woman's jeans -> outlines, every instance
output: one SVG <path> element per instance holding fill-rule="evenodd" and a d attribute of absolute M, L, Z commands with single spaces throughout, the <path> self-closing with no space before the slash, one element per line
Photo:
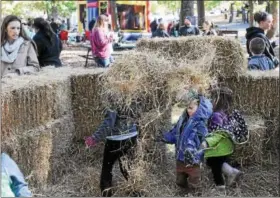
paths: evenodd
<path fill-rule="evenodd" d="M 97 63 L 99 67 L 109 67 L 110 64 L 114 62 L 114 60 L 112 56 L 108 57 L 110 58 L 96 58 L 96 63 Z"/>

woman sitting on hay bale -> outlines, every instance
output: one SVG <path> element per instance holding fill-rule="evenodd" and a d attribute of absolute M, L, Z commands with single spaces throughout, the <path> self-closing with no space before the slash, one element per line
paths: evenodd
<path fill-rule="evenodd" d="M 209 121 L 209 133 L 202 144 L 202 148 L 204 149 L 204 156 L 207 160 L 207 164 L 211 168 L 214 179 L 215 184 L 218 191 L 225 191 L 225 182 L 223 178 L 223 174 L 227 177 L 226 185 L 231 186 L 236 179 L 241 175 L 240 171 L 230 166 L 227 162 L 228 158 L 234 151 L 234 144 L 238 144 L 245 143 L 248 139 L 248 129 L 246 124 L 242 116 L 235 110 L 230 114 L 229 110 L 232 104 L 232 91 L 225 87 L 220 88 L 212 90 L 212 98 L 213 102 L 214 112 Z"/>
<path fill-rule="evenodd" d="M 135 148 L 136 148 L 138 132 L 135 124 L 129 118 L 128 114 L 124 115 L 119 111 L 107 110 L 105 118 L 103 122 L 97 130 L 93 135 L 85 138 L 86 145 L 90 147 L 94 147 L 98 143 L 102 141 L 106 141 L 105 145 L 103 161 L 101 176 L 100 185 L 102 196 L 112 196 L 112 171 L 114 163 L 118 160 L 119 162 L 121 172 L 127 181 L 128 179 L 128 172 L 125 168 L 121 157 L 126 156 L 128 159 L 129 164 L 134 156 Z"/>
<path fill-rule="evenodd" d="M 7 154 L 3 153 L 1 155 L 1 197 L 32 197 L 32 195 L 28 188 L 28 186 L 24 179 L 24 177 L 14 160 L 11 159 Z"/>
<path fill-rule="evenodd" d="M 26 35 L 23 29 L 21 21 L 18 17 L 13 15 L 9 15 L 4 18 L 1 28 L 1 77 L 11 74 L 11 73 L 21 75 L 27 74 L 31 74 L 39 71 L 39 63 L 37 57 L 36 48 L 36 44 L 31 41 Z"/>
<path fill-rule="evenodd" d="M 208 132 L 206 123 L 212 114 L 212 105 L 209 99 L 199 95 L 194 92 L 190 92 L 190 96 L 188 100 L 188 105 L 186 109 L 173 129 L 163 135 L 162 141 L 176 145 L 176 183 L 181 187 L 185 188 L 189 188 L 189 190 L 197 190 L 200 186 L 200 179 L 201 177 L 200 164 L 203 157 L 203 152 L 198 152 L 202 142 L 204 141 L 205 136 Z"/>
<path fill-rule="evenodd" d="M 252 39 L 258 37 L 264 39 L 264 40 L 266 44 L 265 46 L 264 55 L 271 59 L 271 60 L 274 64 L 275 67 L 279 65 L 279 61 L 277 57 L 275 57 L 275 54 L 273 48 L 275 48 L 277 46 L 275 42 L 272 42 L 272 44 L 265 34 L 265 31 L 270 30 L 272 25 L 272 19 L 273 21 L 272 15 L 267 13 L 268 12 L 258 12 L 254 14 L 254 19 L 259 25 L 259 27 L 250 27 L 245 30 L 247 31 L 246 35 L 247 43 L 246 41 L 247 51 L 250 57 L 253 56 L 249 46 Z"/>
<path fill-rule="evenodd" d="M 37 46 L 38 50 L 38 59 L 41 67 L 48 66 L 50 66 L 61 67 L 62 65 L 60 58 L 60 54 L 62 50 L 62 45 L 61 41 L 52 29 L 49 23 L 42 18 L 40 17 L 34 19 L 34 23 L 33 25 L 36 31 L 36 35 L 33 38 Z"/>

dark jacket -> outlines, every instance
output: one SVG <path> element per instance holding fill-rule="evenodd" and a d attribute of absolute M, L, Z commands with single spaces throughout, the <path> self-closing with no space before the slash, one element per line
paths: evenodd
<path fill-rule="evenodd" d="M 135 136 L 138 135 L 136 124 L 129 121 L 126 117 L 127 116 L 119 116 L 116 111 L 108 110 L 107 109 L 105 116 L 105 118 L 93 135 L 92 135 L 97 142 L 103 141 L 107 139 L 114 140 L 124 140 Z"/>
<path fill-rule="evenodd" d="M 54 31 L 57 35 L 59 31 L 59 27 L 57 23 L 53 22 L 51 22 L 50 25 L 53 31 Z"/>
<path fill-rule="evenodd" d="M 271 43 L 264 33 L 264 30 L 260 28 L 256 27 L 250 27 L 246 29 L 246 35 L 245 35 L 247 40 L 246 43 L 247 51 L 250 57 L 252 56 L 252 52 L 251 54 L 249 47 L 250 41 L 254 38 L 258 37 L 264 39 L 264 40 L 266 44 L 265 51 L 264 50 L 264 55 L 271 59 L 274 63 L 276 58 L 277 59 L 275 56 L 273 48 L 276 46 L 275 43 L 276 42 Z M 276 63 L 275 65 L 277 65 Z"/>
<path fill-rule="evenodd" d="M 249 58 L 248 67 L 249 70 L 270 70 L 275 68 L 274 64 L 271 60 L 271 59 L 264 55 L 260 55 L 256 56 L 256 55 Z"/>
<path fill-rule="evenodd" d="M 198 35 L 200 34 L 200 32 L 198 28 L 194 26 L 189 26 L 183 25 L 185 26 L 180 27 L 179 31 L 179 35 L 181 36 L 185 36 Z"/>
<path fill-rule="evenodd" d="M 156 30 L 156 31 L 152 33 L 152 38 L 155 37 L 169 37 L 169 35 L 166 31 L 159 29 Z"/>
<path fill-rule="evenodd" d="M 152 33 L 156 31 L 157 29 L 158 24 L 156 20 L 154 20 L 150 25 L 151 31 Z"/>
<path fill-rule="evenodd" d="M 40 31 L 36 33 L 36 34 L 33 38 L 37 46 L 38 52 L 38 59 L 41 67 L 42 66 L 48 66 L 52 65 L 56 66 L 60 66 L 62 65 L 60 59 L 59 59 L 62 48 L 62 44 L 59 38 L 55 35 L 53 35 L 53 39 L 54 41 L 53 45 L 41 31 Z"/>
<path fill-rule="evenodd" d="M 193 116 L 189 118 L 189 117 L 185 111 L 173 129 L 168 132 L 164 134 L 164 141 L 171 143 L 176 145 L 176 159 L 187 164 L 199 164 L 201 161 L 203 156 L 203 152 L 199 152 L 199 148 L 201 144 L 208 132 L 207 127 L 207 121 L 212 114 L 212 104 L 209 99 L 208 99 L 200 95 L 200 101 L 199 106 L 197 110 Z M 191 162 L 186 158 L 186 153 L 191 153 L 193 157 Z"/>

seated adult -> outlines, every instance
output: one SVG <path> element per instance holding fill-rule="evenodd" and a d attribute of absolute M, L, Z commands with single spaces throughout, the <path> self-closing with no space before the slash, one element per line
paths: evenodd
<path fill-rule="evenodd" d="M 1 78 L 11 73 L 16 73 L 20 75 L 26 74 L 30 74 L 39 71 L 39 65 L 36 52 L 36 46 L 26 35 L 22 27 L 21 20 L 17 16 L 9 15 L 4 18 L 1 28 Z"/>
<path fill-rule="evenodd" d="M 203 24 L 203 33 L 202 35 L 204 36 L 217 35 L 217 34 L 214 28 L 214 24 L 210 21 L 205 21 Z"/>
<path fill-rule="evenodd" d="M 275 66 L 271 59 L 266 56 L 263 54 L 265 49 L 266 44 L 264 40 L 264 39 L 257 37 L 253 39 L 250 42 L 249 48 L 253 56 L 252 56 L 249 58 L 248 67 L 249 70 L 270 70 L 275 68 Z"/>
<path fill-rule="evenodd" d="M 274 64 L 276 67 L 279 63 L 279 61 L 275 56 L 275 54 L 273 48 L 276 47 L 276 43 L 274 42 L 271 43 L 270 41 L 265 34 L 265 31 L 270 30 L 272 25 L 272 19 L 273 21 L 272 15 L 267 13 L 268 12 L 258 12 L 254 14 L 254 19 L 258 24 L 259 27 L 250 27 L 246 29 L 247 33 L 246 34 L 246 39 L 247 39 L 246 43 L 247 51 L 250 57 L 253 56 L 249 46 L 252 39 L 258 37 L 262 38 L 265 42 L 265 46 L 264 55 L 271 59 L 271 60 Z"/>
<path fill-rule="evenodd" d="M 152 38 L 155 37 L 169 37 L 169 35 L 165 30 L 165 26 L 163 22 L 162 22 L 158 25 L 158 29 L 154 32 L 152 34 Z"/>
<path fill-rule="evenodd" d="M 41 67 L 48 66 L 53 66 L 58 67 L 62 66 L 60 59 L 60 55 L 62 48 L 62 44 L 59 38 L 58 37 L 53 31 L 49 23 L 42 18 L 36 18 L 35 17 L 33 26 L 34 26 L 36 33 L 36 34 L 33 38 L 37 46 L 38 50 L 38 59 Z"/>
<path fill-rule="evenodd" d="M 98 18 L 92 31 L 91 38 L 90 42 L 91 42 L 92 51 L 93 55 L 96 59 L 97 64 L 102 66 L 103 67 L 107 67 L 111 64 L 112 60 L 111 55 L 111 45 L 110 45 L 113 41 L 113 34 L 107 34 L 108 24 L 108 18 L 104 15 L 100 15 Z"/>
<path fill-rule="evenodd" d="M 195 26 L 194 27 L 191 23 L 191 17 L 189 16 L 187 16 L 184 21 L 184 26 L 180 27 L 179 32 L 179 36 L 186 36 L 199 35 L 200 33 L 199 29 Z"/>

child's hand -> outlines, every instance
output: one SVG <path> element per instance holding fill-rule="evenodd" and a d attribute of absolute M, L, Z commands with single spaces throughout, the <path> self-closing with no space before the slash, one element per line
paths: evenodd
<path fill-rule="evenodd" d="M 92 147 L 96 146 L 96 140 L 91 136 L 87 136 L 89 137 L 85 137 L 85 143 L 87 147 Z"/>
<path fill-rule="evenodd" d="M 204 149 L 208 147 L 207 142 L 205 141 L 203 141 L 200 146 L 200 149 Z"/>

